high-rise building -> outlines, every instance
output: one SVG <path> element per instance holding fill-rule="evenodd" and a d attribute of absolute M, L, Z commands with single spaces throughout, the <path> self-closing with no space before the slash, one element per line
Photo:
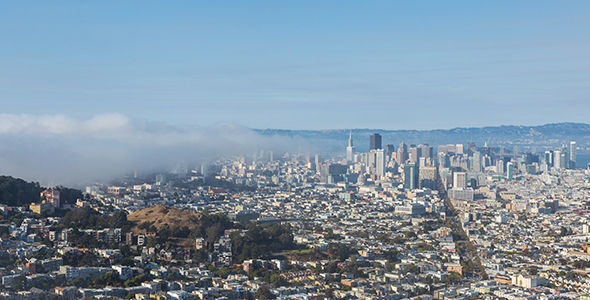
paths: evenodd
<path fill-rule="evenodd" d="M 508 181 L 512 181 L 513 179 L 514 166 L 512 162 L 508 162 L 506 166 L 507 179 Z"/>
<path fill-rule="evenodd" d="M 464 145 L 462 144 L 457 144 L 455 147 L 455 153 L 458 154 L 464 154 Z"/>
<path fill-rule="evenodd" d="M 166 183 L 166 176 L 163 174 L 159 174 L 157 175 L 156 176 L 156 185 L 165 185 Z"/>
<path fill-rule="evenodd" d="M 564 167 L 565 166 L 561 165 L 562 160 L 561 157 L 561 151 L 559 150 L 557 150 L 553 152 L 553 165 L 555 169 L 559 169 Z"/>
<path fill-rule="evenodd" d="M 504 161 L 502 160 L 498 160 L 496 163 L 496 173 L 501 174 L 505 173 L 504 172 Z"/>
<path fill-rule="evenodd" d="M 433 158 L 433 148 L 431 147 L 427 144 L 420 144 L 419 143 L 418 148 L 420 148 L 420 152 L 421 156 L 419 157 Z"/>
<path fill-rule="evenodd" d="M 419 188 L 428 188 L 433 190 L 436 189 L 437 168 L 435 167 L 426 167 L 420 166 L 419 169 Z"/>
<path fill-rule="evenodd" d="M 472 171 L 475 172 L 480 172 L 482 171 L 481 164 L 481 154 L 479 151 L 475 151 L 473 154 L 472 158 L 473 160 L 472 167 Z"/>
<path fill-rule="evenodd" d="M 554 161 L 553 159 L 554 155 L 553 151 L 549 150 L 550 151 L 545 151 L 545 161 L 547 165 L 549 168 L 553 166 L 554 165 Z"/>
<path fill-rule="evenodd" d="M 566 148 L 565 146 L 565 144 L 561 150 L 559 164 L 563 170 L 569 166 L 568 161 L 568 153 L 567 146 Z"/>
<path fill-rule="evenodd" d="M 407 159 L 408 159 L 407 146 L 403 141 L 398 148 L 397 152 L 397 156 L 396 156 L 398 164 L 404 164 Z"/>
<path fill-rule="evenodd" d="M 388 156 L 391 161 L 391 156 L 394 151 L 395 151 L 394 147 L 395 146 L 391 144 L 387 144 L 384 149 L 385 149 L 385 154 L 387 158 Z"/>
<path fill-rule="evenodd" d="M 415 163 L 409 163 L 404 165 L 404 188 L 407 189 L 416 189 L 418 185 L 419 177 L 419 170 Z"/>
<path fill-rule="evenodd" d="M 382 149 L 382 138 L 380 134 L 376 133 L 375 133 L 370 136 L 370 150 Z"/>
<path fill-rule="evenodd" d="M 456 188 L 466 188 L 467 186 L 467 176 L 465 172 L 457 172 L 453 173 L 453 187 Z"/>
<path fill-rule="evenodd" d="M 418 162 L 420 157 L 421 157 L 421 149 L 412 145 L 409 150 L 409 158 L 411 162 Z"/>
<path fill-rule="evenodd" d="M 447 168 L 450 166 L 450 162 L 449 157 L 446 152 L 439 152 L 438 154 L 438 158 L 439 168 Z"/>
<path fill-rule="evenodd" d="M 350 131 L 349 141 L 348 142 L 348 146 L 346 150 L 346 158 L 349 162 L 353 160 L 355 152 L 355 147 L 353 146 L 352 131 Z"/>
<path fill-rule="evenodd" d="M 576 167 L 576 143 L 575 141 L 571 141 L 570 143 L 569 156 L 569 168 L 571 169 L 575 169 Z"/>
<path fill-rule="evenodd" d="M 376 152 L 375 159 L 375 174 L 381 177 L 383 177 L 385 174 L 386 161 L 385 150 L 383 149 L 379 149 L 374 151 Z"/>

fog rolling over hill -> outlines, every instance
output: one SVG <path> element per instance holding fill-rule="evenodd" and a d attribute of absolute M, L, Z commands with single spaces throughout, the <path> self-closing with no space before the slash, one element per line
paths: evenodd
<path fill-rule="evenodd" d="M 296 151 L 302 146 L 307 149 L 305 139 L 271 135 L 261 135 L 249 128 L 231 123 L 221 123 L 207 127 L 174 125 L 135 119 L 125 115 L 114 113 L 97 115 L 87 120 L 81 120 L 61 115 L 24 115 L 0 114 L 0 175 L 7 175 L 38 182 L 43 186 L 54 186 L 59 185 L 78 186 L 98 181 L 106 181 L 135 171 L 144 172 L 157 172 L 169 170 L 180 164 L 188 165 L 206 162 L 221 156 L 251 154 L 261 149 L 272 150 L 277 152 Z"/>
<path fill-rule="evenodd" d="M 368 151 L 369 145 L 369 136 L 373 133 L 380 133 L 383 138 L 383 144 L 393 144 L 396 148 L 402 141 L 411 144 L 428 143 L 434 146 L 438 145 L 474 142 L 478 147 L 489 141 L 489 146 L 502 146 L 508 149 L 516 146 L 522 151 L 539 151 L 545 148 L 556 148 L 573 141 L 577 142 L 578 151 L 584 153 L 590 146 L 590 125 L 582 123 L 557 123 L 537 126 L 518 126 L 516 125 L 474 128 L 461 128 L 429 130 L 402 130 L 380 129 L 352 129 L 353 140 L 358 151 Z M 302 138 L 313 144 L 323 144 L 326 151 L 331 152 L 344 152 L 351 129 L 319 130 L 291 130 L 263 129 L 255 131 L 263 135 L 276 135 L 294 138 Z"/>

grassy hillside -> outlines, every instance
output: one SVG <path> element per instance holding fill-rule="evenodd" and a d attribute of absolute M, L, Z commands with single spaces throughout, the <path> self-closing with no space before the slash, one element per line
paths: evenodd
<path fill-rule="evenodd" d="M 150 230 L 153 226 L 158 232 L 165 228 L 181 228 L 186 227 L 192 232 L 201 228 L 206 228 L 212 225 L 212 223 L 207 216 L 192 210 L 184 210 L 160 205 L 156 205 L 148 208 L 136 211 L 126 217 L 128 220 L 134 222 L 135 226 L 133 226 L 131 230 L 136 234 L 143 234 Z"/>

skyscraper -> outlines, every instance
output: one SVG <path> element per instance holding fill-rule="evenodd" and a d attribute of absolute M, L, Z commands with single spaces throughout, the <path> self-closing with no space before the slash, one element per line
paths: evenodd
<path fill-rule="evenodd" d="M 571 169 L 575 169 L 576 167 L 576 143 L 575 141 L 571 141 L 570 143 L 569 156 L 569 168 Z"/>
<path fill-rule="evenodd" d="M 418 162 L 420 157 L 421 157 L 421 148 L 416 147 L 412 145 L 409 150 L 409 158 L 411 161 L 412 162 Z"/>
<path fill-rule="evenodd" d="M 453 173 L 453 187 L 456 188 L 466 188 L 467 186 L 467 177 L 465 172 L 457 172 Z"/>
<path fill-rule="evenodd" d="M 547 151 L 545 151 L 545 161 L 546 163 L 549 168 L 553 166 L 554 161 L 553 160 L 553 151 L 549 150 Z"/>
<path fill-rule="evenodd" d="M 427 144 L 420 144 L 419 143 L 418 148 L 420 148 L 420 157 L 433 158 L 433 148 L 431 147 Z"/>
<path fill-rule="evenodd" d="M 407 150 L 407 145 L 403 142 L 402 142 L 399 147 L 397 151 L 397 161 L 399 165 L 404 164 L 408 157 Z"/>
<path fill-rule="evenodd" d="M 504 161 L 502 160 L 498 160 L 496 163 L 496 173 L 503 174 L 504 172 Z"/>
<path fill-rule="evenodd" d="M 383 177 L 385 174 L 386 161 L 385 150 L 383 149 L 377 149 L 379 150 L 375 150 L 376 154 L 375 159 L 375 174 L 380 175 L 378 176 Z"/>
<path fill-rule="evenodd" d="M 437 168 L 435 167 L 426 167 L 420 166 L 419 169 L 419 188 L 427 188 L 435 190 L 436 186 Z"/>
<path fill-rule="evenodd" d="M 382 149 L 382 138 L 380 134 L 376 133 L 375 133 L 370 136 L 370 150 Z"/>
<path fill-rule="evenodd" d="M 355 148 L 353 145 L 352 135 L 352 131 L 350 131 L 350 133 L 347 150 L 346 154 L 346 158 L 348 161 L 352 161 L 354 157 L 355 152 Z"/>
<path fill-rule="evenodd" d="M 507 172 L 507 179 L 508 181 L 512 181 L 513 179 L 514 166 L 512 162 L 508 162 L 506 166 Z"/>
<path fill-rule="evenodd" d="M 478 151 L 474 151 L 472 159 L 473 157 L 472 171 L 475 172 L 480 172 L 482 171 L 481 162 L 481 153 Z"/>
<path fill-rule="evenodd" d="M 391 144 L 387 144 L 387 146 L 386 144 L 384 148 L 385 150 L 385 155 L 391 159 L 391 155 L 395 150 L 393 145 Z"/>
<path fill-rule="evenodd" d="M 409 163 L 404 166 L 404 188 L 407 189 L 416 189 L 419 179 L 418 167 L 413 163 Z"/>
<path fill-rule="evenodd" d="M 553 166 L 557 169 L 561 169 L 559 168 L 565 167 L 561 165 L 561 151 L 559 150 L 557 150 L 553 152 Z"/>

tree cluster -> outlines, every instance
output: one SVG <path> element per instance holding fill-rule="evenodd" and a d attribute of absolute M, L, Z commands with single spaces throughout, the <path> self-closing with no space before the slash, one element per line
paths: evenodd
<path fill-rule="evenodd" d="M 10 206 L 23 206 L 32 203 L 39 202 L 40 198 L 40 194 L 44 189 L 36 182 L 27 182 L 21 179 L 10 177 L 12 176 L 0 176 L 0 203 Z"/>
<path fill-rule="evenodd" d="M 63 186 L 58 186 L 54 188 L 59 191 L 60 191 L 60 202 L 63 204 L 75 204 L 77 200 L 78 199 L 82 199 L 84 198 L 83 194 L 81 190 L 77 189 L 68 188 Z"/>
<path fill-rule="evenodd" d="M 70 211 L 61 219 L 60 224 L 63 228 L 93 229 L 116 228 L 121 228 L 125 226 L 127 227 L 132 224 L 127 219 L 126 211 L 116 212 L 111 216 L 102 215 L 96 211 L 88 207 L 78 210 Z"/>
<path fill-rule="evenodd" d="M 241 262 L 248 259 L 266 258 L 270 257 L 271 253 L 284 250 L 295 249 L 296 247 L 291 230 L 288 225 L 278 225 L 278 224 L 267 228 L 257 225 L 250 228 L 247 233 L 243 236 L 236 232 L 231 235 L 234 256 L 237 257 L 237 261 Z"/>

